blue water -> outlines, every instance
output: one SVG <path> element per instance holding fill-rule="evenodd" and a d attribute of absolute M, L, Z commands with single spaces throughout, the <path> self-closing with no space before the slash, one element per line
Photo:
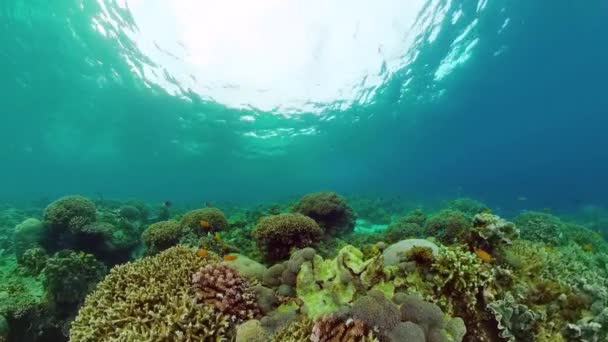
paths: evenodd
<path fill-rule="evenodd" d="M 117 37 L 105 37 L 91 25 L 103 8 L 93 2 L 62 0 L 56 4 L 14 0 L 2 4 L 1 62 L 2 122 L 0 126 L 0 197 L 7 200 L 50 198 L 69 193 L 179 201 L 261 201 L 288 197 L 307 192 L 328 189 L 347 194 L 368 193 L 408 197 L 421 201 L 468 195 L 497 207 L 516 210 L 530 208 L 572 209 L 584 204 L 606 205 L 608 158 L 608 99 L 605 82 L 608 77 L 608 47 L 606 43 L 607 1 L 444 1 L 428 2 L 425 13 L 441 18 L 437 38 L 429 42 L 431 27 L 417 33 L 414 44 L 403 51 L 404 61 L 399 68 L 377 73 L 383 80 L 378 88 L 361 90 L 353 103 L 331 102 L 313 103 L 295 115 L 283 116 L 290 104 L 267 109 L 232 106 L 185 87 L 175 92 L 141 78 L 134 71 L 150 64 L 162 72 L 164 66 L 138 49 L 128 32 L 137 32 L 138 20 L 123 4 L 105 0 L 105 8 L 114 9 L 114 25 L 101 23 Z M 477 19 L 463 46 L 476 40 L 469 57 L 439 81 L 434 75 L 457 38 Z M 171 38 L 171 18 L 155 18 L 166 26 L 164 41 Z M 271 139 L 253 139 L 247 133 L 272 135 Z M 238 120 L 246 114 L 256 118 L 254 123 Z M 180 85 L 168 71 L 164 78 Z M 198 32 L 202 36 L 220 33 Z M 406 63 L 405 56 L 417 56 Z M 459 21 L 451 23 L 459 11 Z"/>

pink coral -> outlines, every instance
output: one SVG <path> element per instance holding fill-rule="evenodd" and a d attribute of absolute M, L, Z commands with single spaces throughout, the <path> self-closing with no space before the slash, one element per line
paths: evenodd
<path fill-rule="evenodd" d="M 210 305 L 219 311 L 230 316 L 235 321 L 245 320 L 257 318 L 260 314 L 260 310 L 257 301 L 256 295 L 251 288 L 249 282 L 234 269 L 224 264 L 212 264 L 206 266 L 193 275 L 192 280 L 196 293 L 197 298 L 199 302 Z"/>

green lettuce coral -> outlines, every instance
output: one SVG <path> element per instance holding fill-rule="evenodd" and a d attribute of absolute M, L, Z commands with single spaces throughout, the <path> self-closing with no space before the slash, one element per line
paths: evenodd
<path fill-rule="evenodd" d="M 227 341 L 232 338 L 233 330 L 228 317 L 213 311 L 210 307 L 195 302 L 195 292 L 191 285 L 192 275 L 207 264 L 219 262 L 217 257 L 211 254 L 204 258 L 197 256 L 193 250 L 181 246 L 177 246 L 151 257 L 147 257 L 137 261 L 114 267 L 93 293 L 88 296 L 73 323 L 70 333 L 70 342 L 99 341 Z"/>

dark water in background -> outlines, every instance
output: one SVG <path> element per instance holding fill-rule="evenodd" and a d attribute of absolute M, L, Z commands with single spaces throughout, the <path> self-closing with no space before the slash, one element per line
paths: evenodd
<path fill-rule="evenodd" d="M 608 98 L 606 82 L 608 78 L 608 1 L 435 1 L 428 4 L 426 15 L 445 13 L 437 39 L 429 42 L 430 29 L 421 31 L 412 47 L 402 55 L 418 54 L 412 62 L 383 75 L 385 81 L 371 98 L 362 97 L 347 108 L 337 108 L 341 103 L 318 103 L 313 105 L 320 114 L 278 115 L 282 110 L 234 109 L 183 88 L 178 96 L 138 77 L 127 63 L 127 58 L 139 68 L 156 63 L 140 51 L 127 35 L 138 24 L 127 10 L 110 1 L 104 2 L 117 22 L 116 38 L 105 38 L 90 24 L 102 9 L 95 1 L 10 1 L 3 1 L 0 10 L 0 86 L 2 114 L 0 129 L 0 198 L 5 199 L 33 199 L 75 193 L 181 201 L 196 200 L 268 200 L 326 188 L 344 193 L 394 194 L 423 200 L 468 195 L 502 208 L 547 207 L 563 210 L 587 203 L 605 206 L 608 186 Z M 441 80 L 435 80 L 435 72 L 457 38 L 475 20 L 479 20 L 465 40 L 465 45 L 478 38 L 469 58 Z M 247 133 L 277 134 L 271 139 L 252 139 Z M 464 14 L 454 26 L 450 22 L 458 10 Z M 253 123 L 239 120 L 244 114 L 256 117 Z"/>

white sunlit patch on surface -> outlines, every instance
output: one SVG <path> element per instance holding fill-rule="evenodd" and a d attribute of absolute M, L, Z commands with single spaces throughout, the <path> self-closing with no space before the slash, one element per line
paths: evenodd
<path fill-rule="evenodd" d="M 142 73 L 146 81 L 160 85 L 175 95 L 188 88 L 202 97 L 236 108 L 252 107 L 267 111 L 287 113 L 304 112 L 320 112 L 327 106 L 337 103 L 343 109 L 356 102 L 371 98 L 369 94 L 382 84 L 391 73 L 402 67 L 402 59 L 414 41 L 410 31 L 426 0 L 403 1 L 387 0 L 372 4 L 365 0 L 309 1 L 263 0 L 259 1 L 234 0 L 218 1 L 184 0 L 125 0 L 137 23 L 138 31 L 133 38 L 141 51 L 153 61 L 156 66 L 144 66 Z"/>

